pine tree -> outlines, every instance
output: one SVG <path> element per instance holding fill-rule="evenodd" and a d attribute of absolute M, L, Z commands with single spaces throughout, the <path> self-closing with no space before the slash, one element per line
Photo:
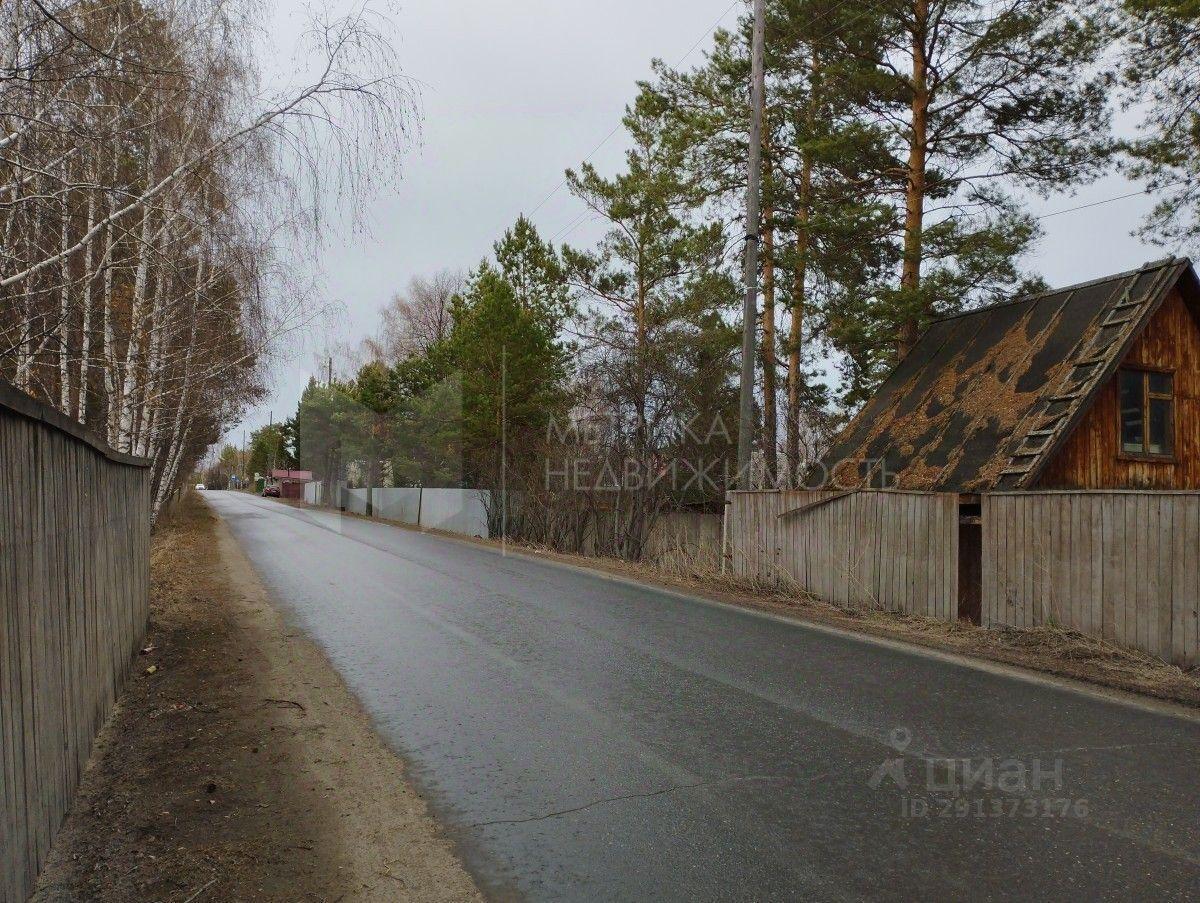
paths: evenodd
<path fill-rule="evenodd" d="M 248 468 L 251 475 L 258 474 L 266 477 L 272 469 L 285 469 L 296 466 L 293 452 L 293 439 L 294 421 L 265 426 L 251 432 Z"/>
<path fill-rule="evenodd" d="M 801 435 L 822 395 L 809 370 L 820 341 L 842 335 L 827 328 L 831 312 L 845 310 L 854 299 L 873 293 L 895 257 L 887 239 L 895 216 L 881 176 L 890 162 L 883 129 L 863 118 L 862 96 L 870 90 L 860 69 L 862 56 L 847 51 L 871 40 L 872 31 L 854 6 L 814 0 L 770 0 L 767 9 L 767 95 L 762 236 L 762 325 L 763 446 L 768 478 L 776 477 L 777 359 L 782 355 L 786 377 L 785 422 L 787 479 L 794 481 L 802 467 Z M 733 228 L 744 189 L 746 144 L 748 139 L 749 21 L 744 19 L 738 32 L 718 32 L 704 65 L 690 72 L 677 72 L 657 63 L 655 83 L 642 89 L 659 93 L 669 105 L 682 140 L 690 147 L 685 162 L 709 207 Z M 777 312 L 788 312 L 788 329 L 776 335 Z"/>
<path fill-rule="evenodd" d="M 612 178 L 604 178 L 589 164 L 567 174 L 569 189 L 611 226 L 595 252 L 563 249 L 571 279 L 592 303 L 583 315 L 583 329 L 592 346 L 611 352 L 620 373 L 619 401 L 632 426 L 635 453 L 641 455 L 648 451 L 663 402 L 660 379 L 672 329 L 686 322 L 687 284 L 722 265 L 724 235 L 720 223 L 696 224 L 691 215 L 704 196 L 682 164 L 686 146 L 678 133 L 669 127 L 667 104 L 661 96 L 643 91 L 623 119 L 634 145 L 626 155 L 626 170 Z"/>
<path fill-rule="evenodd" d="M 343 477 L 342 467 L 347 458 L 346 452 L 348 432 L 355 428 L 357 417 L 357 405 L 350 396 L 345 386 L 336 383 L 331 386 L 324 386 L 311 377 L 300 400 L 295 418 L 296 457 L 303 467 L 314 470 L 320 479 L 332 484 Z"/>
<path fill-rule="evenodd" d="M 1017 186 L 1045 194 L 1093 178 L 1104 166 L 1108 119 L 1106 77 L 1090 75 L 1104 47 L 1104 29 L 1085 8 L 1066 0 L 892 0 L 879 7 L 876 45 L 852 51 L 872 64 L 857 71 L 872 74 L 865 109 L 888 129 L 896 157 L 893 182 L 905 216 L 899 240 L 902 256 L 898 288 L 880 298 L 876 316 L 895 330 L 901 355 L 909 349 L 930 317 L 1017 288 L 1022 278 L 1017 261 L 1039 235 L 1036 223 L 1021 210 L 1009 191 Z"/>
<path fill-rule="evenodd" d="M 449 341 L 451 352 L 460 369 L 462 401 L 462 448 L 467 475 L 478 485 L 491 487 L 499 484 L 503 450 L 519 451 L 536 447 L 537 439 L 546 434 L 548 420 L 561 410 L 569 396 L 566 390 L 567 360 L 547 310 L 529 303 L 530 293 L 523 302 L 510 280 L 486 261 L 472 277 L 468 291 L 454 303 L 454 325 Z"/>
<path fill-rule="evenodd" d="M 1200 50 L 1200 4 L 1193 0 L 1126 0 L 1123 19 L 1116 25 L 1128 42 L 1122 75 L 1130 104 L 1139 104 L 1146 110 L 1141 137 L 1124 143 L 1129 176 L 1147 181 L 1147 190 L 1163 191 L 1164 195 L 1140 230 L 1147 240 L 1163 245 L 1185 244 L 1195 246 L 1200 235 L 1200 72 L 1195 61 Z"/>
<path fill-rule="evenodd" d="M 727 311 L 737 293 L 724 274 L 725 233 L 719 222 L 697 223 L 695 213 L 704 200 L 704 187 L 696 183 L 684 162 L 690 146 L 671 120 L 671 104 L 657 92 L 642 90 L 623 120 L 632 142 L 624 171 L 609 179 L 588 165 L 566 174 L 571 191 L 608 224 L 608 232 L 594 251 L 563 250 L 570 278 L 587 300 L 578 325 L 585 351 L 583 373 L 592 406 L 610 423 L 608 458 L 636 471 L 634 485 L 622 485 L 614 503 L 621 513 L 615 534 L 613 553 L 639 558 L 646 534 L 664 501 L 663 494 L 638 483 L 645 481 L 678 428 L 686 397 L 680 379 L 687 350 L 703 331 L 698 325 L 707 311 Z"/>
<path fill-rule="evenodd" d="M 886 238 L 896 219 L 882 179 L 891 162 L 885 128 L 865 114 L 865 101 L 871 97 L 871 55 L 862 51 L 875 41 L 874 21 L 868 10 L 830 0 L 776 0 L 768 5 L 769 66 L 774 72 L 785 140 L 779 143 L 779 169 L 787 175 L 787 190 L 779 195 L 791 241 L 779 262 L 790 273 L 789 330 L 784 344 L 788 362 L 786 435 L 790 485 L 797 485 L 811 450 L 811 437 L 822 430 L 827 393 L 811 369 L 822 343 L 851 358 L 855 350 L 836 326 L 844 311 L 855 308 L 857 299 L 874 296 L 897 254 Z"/>
<path fill-rule="evenodd" d="M 502 276 L 508 281 L 520 306 L 544 321 L 543 325 L 549 332 L 556 333 L 571 311 L 570 293 L 562 263 L 552 244 L 543 242 L 536 228 L 523 214 L 493 247 L 496 263 Z"/>

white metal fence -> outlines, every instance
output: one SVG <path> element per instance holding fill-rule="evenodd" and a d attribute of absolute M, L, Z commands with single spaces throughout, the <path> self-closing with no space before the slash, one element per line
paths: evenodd
<path fill-rule="evenodd" d="M 484 538 L 489 538 L 487 511 L 488 493 L 483 490 L 448 488 L 396 487 L 358 488 L 336 487 L 328 494 L 322 481 L 315 481 L 305 486 L 305 501 L 311 504 L 331 504 L 345 507 L 346 512 L 375 517 L 430 529 L 436 529 Z"/>

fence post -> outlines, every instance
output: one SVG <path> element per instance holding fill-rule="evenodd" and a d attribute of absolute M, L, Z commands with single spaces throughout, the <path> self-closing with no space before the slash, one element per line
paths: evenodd
<path fill-rule="evenodd" d="M 729 493 L 726 491 L 722 513 L 721 537 L 720 548 L 720 572 L 723 577 L 726 573 L 727 543 L 728 518 L 730 503 Z"/>

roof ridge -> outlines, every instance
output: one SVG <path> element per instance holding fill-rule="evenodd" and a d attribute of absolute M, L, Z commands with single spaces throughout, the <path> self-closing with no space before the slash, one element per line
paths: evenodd
<path fill-rule="evenodd" d="M 1102 283 L 1118 281 L 1171 266 L 1182 264 L 1191 265 L 1191 259 L 1185 256 L 1172 256 L 1147 262 L 1136 268 L 1121 272 L 1076 283 L 1047 289 L 1043 291 L 1011 298 L 947 315 L 933 318 L 932 322 L 943 322 L 1029 301 L 1033 301 L 1094 286 Z"/>

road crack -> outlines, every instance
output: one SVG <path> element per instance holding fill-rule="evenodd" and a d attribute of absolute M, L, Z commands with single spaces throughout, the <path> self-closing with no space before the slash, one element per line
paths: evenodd
<path fill-rule="evenodd" d="M 766 775 L 715 779 L 686 784 L 678 784 L 652 791 L 625 794 L 597 799 L 578 806 L 520 818 L 490 820 L 469 824 L 466 828 L 477 828 L 501 825 L 523 824 L 551 819 L 584 811 L 603 804 L 633 800 L 648 799 L 681 791 L 724 784 L 773 781 L 794 782 L 795 778 L 788 776 L 774 776 Z M 823 776 L 815 776 L 812 780 Z"/>

